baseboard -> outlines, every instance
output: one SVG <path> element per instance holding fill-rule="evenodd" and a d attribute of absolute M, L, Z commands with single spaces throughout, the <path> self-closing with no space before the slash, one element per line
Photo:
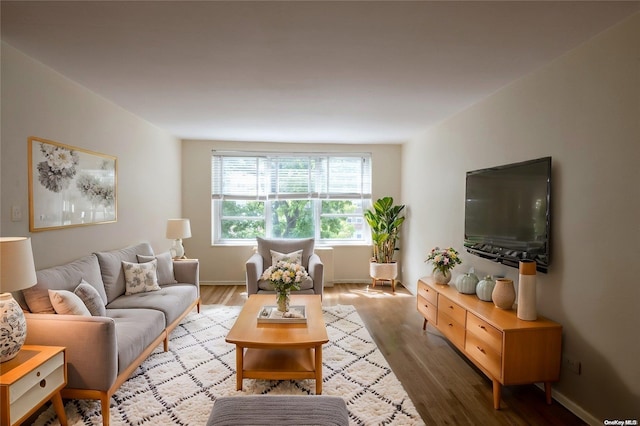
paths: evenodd
<path fill-rule="evenodd" d="M 227 286 L 231 285 L 244 286 L 247 284 L 245 282 L 229 281 L 205 281 L 201 280 L 199 285 L 216 286 Z M 332 282 L 330 283 L 325 283 L 324 287 L 333 287 L 334 283 Z M 350 281 L 348 282 L 352 282 L 354 281 Z"/>
<path fill-rule="evenodd" d="M 586 423 L 591 426 L 601 426 L 602 422 L 589 413 L 580 406 L 570 399 L 561 393 L 557 391 L 552 389 L 552 398 L 556 400 L 560 404 L 564 407 L 582 420 Z M 544 385 L 537 383 L 536 386 L 544 391 Z"/>

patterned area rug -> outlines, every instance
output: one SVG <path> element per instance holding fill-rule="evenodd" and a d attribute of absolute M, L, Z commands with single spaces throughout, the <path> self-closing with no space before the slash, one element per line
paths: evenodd
<path fill-rule="evenodd" d="M 205 425 L 214 402 L 219 396 L 259 394 L 283 395 L 303 395 L 315 393 L 315 380 L 271 381 L 244 379 L 242 391 L 236 391 L 235 358 L 235 346 L 225 342 L 225 337 L 238 315 L 240 307 L 204 306 L 201 314 L 190 313 L 171 335 L 169 352 L 162 352 L 162 345 L 149 357 L 121 387 L 111 399 L 111 425 Z M 323 346 L 323 395 L 339 395 L 346 400 L 351 425 L 420 425 L 424 424 L 408 396 L 371 337 L 353 306 L 342 305 L 322 308 L 330 342 Z M 71 400 L 66 402 L 65 408 L 70 425 L 101 425 L 99 401 Z M 39 416 L 36 425 L 59 425 L 55 412 L 50 408 Z"/>

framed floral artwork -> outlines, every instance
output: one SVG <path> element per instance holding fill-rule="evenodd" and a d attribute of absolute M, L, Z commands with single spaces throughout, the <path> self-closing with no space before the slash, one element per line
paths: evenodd
<path fill-rule="evenodd" d="M 29 206 L 30 218 L 29 227 L 32 232 L 113 222 L 117 221 L 117 161 L 116 157 L 94 152 L 36 137 L 29 137 L 28 142 L 29 180 Z"/>

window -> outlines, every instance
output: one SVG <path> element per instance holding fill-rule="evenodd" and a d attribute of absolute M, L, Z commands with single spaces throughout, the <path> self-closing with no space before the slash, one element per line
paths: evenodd
<path fill-rule="evenodd" d="M 314 237 L 318 243 L 342 244 L 357 243 L 366 243 L 369 233 L 365 231 L 364 211 L 371 206 L 371 154 L 286 153 L 224 152 L 214 151 L 212 157 L 212 237 L 214 244 L 225 244 L 253 242 L 257 236 L 276 238 L 301 238 Z"/>

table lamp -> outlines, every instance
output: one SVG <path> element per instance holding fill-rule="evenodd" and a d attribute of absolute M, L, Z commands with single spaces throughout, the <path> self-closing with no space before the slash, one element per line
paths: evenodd
<path fill-rule="evenodd" d="M 183 238 L 190 238 L 191 236 L 190 219 L 180 219 L 168 219 L 167 225 L 166 238 L 170 239 L 174 239 L 174 243 L 171 249 L 172 257 L 176 259 L 186 258 L 182 241 Z"/>
<path fill-rule="evenodd" d="M 25 342 L 27 331 L 26 321 L 22 309 L 11 293 L 36 285 L 37 280 L 30 238 L 22 237 L 0 237 L 0 359 L 0 363 L 13 359 L 18 353 Z"/>

